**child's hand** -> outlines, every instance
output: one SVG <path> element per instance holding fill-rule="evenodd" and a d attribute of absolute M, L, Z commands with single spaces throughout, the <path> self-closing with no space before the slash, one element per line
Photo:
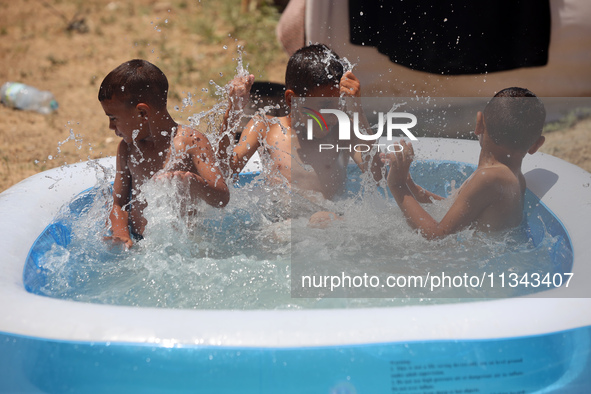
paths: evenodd
<path fill-rule="evenodd" d="M 187 171 L 160 171 L 153 176 L 154 181 L 164 181 L 171 180 L 177 177 L 182 179 Z"/>
<path fill-rule="evenodd" d="M 154 175 L 153 179 L 158 182 L 169 181 L 173 183 L 171 185 L 176 189 L 174 189 L 180 196 L 189 194 L 190 189 L 192 184 L 195 179 L 196 175 L 190 171 L 167 171 L 165 172 L 160 172 Z"/>
<path fill-rule="evenodd" d="M 340 81 L 340 95 L 347 97 L 361 97 L 360 83 L 356 76 L 350 71 L 347 71 L 343 76 Z"/>
<path fill-rule="evenodd" d="M 400 146 L 402 147 L 402 151 L 398 152 L 383 154 L 381 155 L 383 163 L 389 164 L 390 168 L 387 179 L 389 187 L 401 187 L 406 184 L 409 177 L 409 172 L 410 166 L 414 158 L 414 152 L 411 142 L 407 143 L 403 140 L 400 140 Z"/>
<path fill-rule="evenodd" d="M 228 90 L 230 101 L 231 110 L 238 111 L 243 109 L 246 105 L 250 97 L 250 90 L 254 81 L 254 75 L 251 74 L 247 76 L 236 76 L 229 84 L 229 88 Z"/>
<path fill-rule="evenodd" d="M 123 234 L 119 235 L 113 234 L 115 235 L 103 237 L 105 241 L 110 241 L 115 244 L 119 244 L 124 246 L 126 250 L 130 249 L 133 246 L 133 242 L 128 234 Z"/>
<path fill-rule="evenodd" d="M 164 172 L 160 172 L 154 175 L 153 179 L 158 182 L 169 181 L 173 181 L 172 185 L 176 186 L 178 190 L 176 191 L 181 191 L 181 186 L 185 187 L 189 185 L 195 176 L 196 175 L 189 171 L 166 171 Z"/>
<path fill-rule="evenodd" d="M 326 229 L 324 228 L 330 227 L 335 220 L 344 220 L 335 213 L 327 211 L 320 211 L 313 214 L 310 218 L 307 226 L 311 228 Z"/>

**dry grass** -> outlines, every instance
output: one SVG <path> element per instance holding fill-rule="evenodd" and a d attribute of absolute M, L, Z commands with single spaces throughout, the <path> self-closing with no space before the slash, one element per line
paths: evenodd
<path fill-rule="evenodd" d="M 64 164 L 115 154 L 118 139 L 108 128 L 107 120 L 97 99 L 97 90 L 103 77 L 120 63 L 133 58 L 143 58 L 157 65 L 167 74 L 171 86 L 169 105 L 171 113 L 179 122 L 187 122 L 187 117 L 211 107 L 219 99 L 210 81 L 222 86 L 234 76 L 238 61 L 238 46 L 244 47 L 243 62 L 259 80 L 282 82 L 287 57 L 277 43 L 274 31 L 279 15 L 274 7 L 265 5 L 246 14 L 240 13 L 240 2 L 233 0 L 178 0 L 159 2 L 151 0 L 117 1 L 81 0 L 0 0 L 0 85 L 6 81 L 19 81 L 54 93 L 60 105 L 58 112 L 48 116 L 10 109 L 0 105 L 0 191 L 35 173 Z M 192 105 L 183 107 L 183 100 L 191 96 Z"/>

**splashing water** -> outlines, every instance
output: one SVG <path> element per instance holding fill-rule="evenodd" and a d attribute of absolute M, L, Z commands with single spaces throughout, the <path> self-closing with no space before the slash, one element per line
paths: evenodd
<path fill-rule="evenodd" d="M 201 204 L 182 207 L 173 180 L 167 185 L 147 183 L 142 193 L 149 202 L 145 215 L 148 221 L 144 240 L 138 241 L 130 251 L 123 251 L 101 241 L 110 206 L 110 184 L 98 186 L 80 202 L 75 202 L 59 216 L 58 221 L 71 228 L 71 242 L 66 246 L 55 245 L 42 257 L 39 268 L 46 274 L 47 282 L 39 292 L 46 295 L 88 302 L 176 308 L 235 309 L 355 307 L 395 305 L 420 302 L 450 302 L 453 295 L 443 291 L 427 294 L 408 293 L 406 298 L 393 299 L 341 298 L 291 298 L 290 280 L 295 267 L 312 275 L 320 269 L 347 270 L 352 275 L 377 266 L 382 272 L 398 275 L 421 275 L 438 267 L 479 275 L 485 272 L 555 272 L 551 252 L 561 240 L 546 233 L 542 241 L 534 245 L 523 227 L 497 236 L 478 235 L 468 230 L 436 242 L 428 242 L 407 227 L 402 215 L 392 200 L 379 192 L 363 191 L 363 178 L 357 173 L 350 178 L 347 196 L 324 207 L 336 212 L 345 212 L 344 217 L 325 230 L 308 228 L 308 214 L 285 221 L 282 209 L 282 192 L 258 180 L 234 190 L 230 204 L 223 211 Z M 427 208 L 435 218 L 442 218 L 450 202 L 439 202 Z M 287 211 L 291 214 L 306 204 L 292 196 Z M 431 176 L 441 176 L 430 165 L 419 171 L 428 171 Z M 518 295 L 514 289 L 504 289 L 504 296 Z M 473 297 L 482 297 L 477 288 Z M 176 212 L 192 212 L 182 216 Z"/>
<path fill-rule="evenodd" d="M 424 275 L 427 271 L 443 267 L 466 274 L 557 272 L 552 255 L 564 240 L 559 236 L 551 236 L 545 229 L 540 241 L 532 242 L 527 225 L 501 235 L 487 236 L 468 230 L 435 242 L 427 241 L 409 229 L 395 202 L 367 176 L 350 167 L 347 192 L 336 201 L 315 204 L 291 191 L 285 183 L 269 184 L 265 173 L 249 183 L 233 189 L 230 202 L 225 209 L 215 209 L 203 203 L 189 204 L 181 196 L 180 186 L 173 180 L 152 180 L 143 184 L 141 194 L 148 204 L 143 213 L 147 221 L 144 237 L 128 251 L 103 240 L 109 226 L 108 217 L 112 204 L 109 170 L 92 163 L 97 171 L 97 185 L 90 191 L 81 195 L 61 211 L 55 222 L 67 240 L 53 244 L 38 260 L 38 274 L 45 278 L 36 292 L 44 295 L 87 302 L 152 307 L 214 309 L 284 309 L 381 306 L 428 302 L 453 302 L 454 292 L 405 293 L 399 298 L 362 298 L 352 293 L 343 295 L 353 298 L 329 298 L 333 295 L 291 298 L 293 272 L 309 274 L 345 271 L 355 274 L 376 268 L 381 273 L 399 275 Z M 448 166 L 417 162 L 413 168 L 413 176 L 420 185 L 439 187 L 438 194 L 444 194 L 471 174 L 473 167 L 456 164 Z M 220 101 L 211 110 L 189 117 L 192 127 L 207 126 L 206 134 L 215 147 L 221 137 L 215 129 L 227 107 Z M 308 228 L 308 217 L 317 210 L 326 210 L 344 214 L 327 229 Z M 441 219 L 449 207 L 449 200 L 426 207 L 433 217 Z M 474 288 L 474 297 L 519 295 L 514 289 L 501 289 L 505 293 L 497 294 L 486 288 L 479 292 Z M 236 72 L 240 76 L 248 75 L 240 55 Z M 228 88 L 211 83 L 220 97 L 227 95 Z M 230 129 L 225 132 L 232 138 L 236 130 Z M 239 112 L 233 115 L 239 118 L 245 115 Z M 528 205 L 539 204 L 530 199 Z"/>

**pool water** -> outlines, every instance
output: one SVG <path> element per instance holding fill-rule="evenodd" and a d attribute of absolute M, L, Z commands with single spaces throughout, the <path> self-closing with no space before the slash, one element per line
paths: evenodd
<path fill-rule="evenodd" d="M 341 289 L 333 292 L 325 288 L 303 288 L 299 279 L 302 275 L 360 275 L 368 272 L 377 275 L 421 275 L 442 272 L 482 276 L 484 272 L 496 275 L 503 273 L 562 273 L 571 271 L 573 260 L 569 236 L 560 222 L 531 192 L 527 192 L 523 225 L 511 231 L 493 235 L 483 235 L 466 230 L 438 241 L 427 241 L 409 228 L 394 201 L 382 188 L 368 187 L 356 168 L 351 166 L 346 194 L 323 207 L 343 214 L 343 218 L 326 229 L 308 228 L 308 214 L 288 220 L 280 217 L 299 205 L 295 197 L 287 204 L 280 204 L 282 190 L 269 189 L 259 178 L 244 176 L 232 193 L 231 202 L 223 211 L 199 205 L 197 218 L 178 218 L 174 195 L 166 191 L 174 188 L 155 187 L 145 192 L 150 205 L 145 213 L 149 223 L 143 240 L 126 252 L 103 241 L 111 198 L 110 184 L 104 183 L 82 193 L 66 206 L 35 242 L 26 261 L 24 279 L 26 289 L 34 294 L 86 302 L 153 307 L 208 309 L 283 309 L 364 307 L 464 301 L 469 299 L 520 296 L 543 288 L 482 287 L 463 289 L 399 289 L 395 292 L 377 292 L 373 289 Z M 444 161 L 416 161 L 410 171 L 418 184 L 440 195 L 448 195 L 474 171 L 475 165 Z M 441 218 L 449 206 L 449 200 L 428 205 L 427 210 L 436 218 Z"/>

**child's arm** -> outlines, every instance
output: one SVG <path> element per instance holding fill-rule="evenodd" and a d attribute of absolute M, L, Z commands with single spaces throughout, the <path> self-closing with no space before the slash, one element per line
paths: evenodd
<path fill-rule="evenodd" d="M 411 176 L 410 177 L 410 173 L 407 178 L 406 184 L 413 195 L 419 203 L 430 203 L 434 200 L 443 200 L 444 198 L 423 188 L 415 183 Z"/>
<path fill-rule="evenodd" d="M 131 175 L 127 163 L 128 150 L 125 142 L 121 141 L 118 148 L 116 163 L 116 174 L 113 187 L 113 206 L 109 216 L 112 234 L 110 237 L 106 237 L 114 242 L 123 244 L 128 248 L 132 247 L 133 243 L 130 236 L 129 229 L 129 214 L 124 208 L 129 202 L 129 198 L 131 190 Z"/>
<path fill-rule="evenodd" d="M 174 171 L 160 175 L 159 177 L 177 177 L 182 181 L 191 200 L 201 199 L 211 206 L 219 208 L 226 206 L 229 201 L 230 194 L 221 171 L 216 162 L 216 158 L 212 148 L 207 138 L 202 134 L 196 131 L 191 130 L 187 135 L 179 135 L 175 138 L 174 145 L 175 152 L 178 152 L 182 159 L 190 159 L 195 167 L 196 172 L 186 171 Z"/>
<path fill-rule="evenodd" d="M 441 200 L 446 199 L 438 195 L 427 190 L 416 184 L 408 172 L 406 183 L 407 186 L 413 195 L 419 203 L 431 203 L 435 200 Z M 386 161 L 386 153 L 380 153 L 380 157 L 383 163 L 387 162 Z M 414 157 L 413 147 L 409 142 L 407 149 L 410 149 L 411 155 Z"/>
<path fill-rule="evenodd" d="M 383 178 L 382 173 L 382 162 L 378 151 L 372 156 L 368 153 L 353 150 L 351 153 L 351 157 L 358 166 L 363 172 L 370 170 L 376 182 L 378 182 Z M 360 80 L 350 71 L 347 71 L 340 80 L 340 95 L 344 97 L 350 97 L 361 98 Z M 359 101 L 357 106 L 351 109 L 359 114 L 359 127 L 363 130 L 367 130 L 369 133 L 370 127 L 361 105 Z M 370 145 L 378 141 L 362 141 L 356 137 L 353 132 L 351 144 L 368 144 Z"/>
<path fill-rule="evenodd" d="M 267 132 L 271 125 L 268 119 L 259 117 L 258 114 L 249 121 L 242 132 L 239 140 L 234 147 L 232 154 L 229 160 L 229 167 L 232 174 L 238 174 L 261 145 L 261 141 L 266 139 Z"/>
<path fill-rule="evenodd" d="M 399 143 L 403 146 L 402 152 L 391 153 L 386 156 L 390 161 L 390 171 L 388 175 L 388 185 L 397 203 L 401 209 L 409 225 L 414 229 L 420 230 L 421 234 L 428 239 L 440 238 L 458 231 L 472 224 L 483 210 L 497 198 L 494 187 L 491 187 L 491 179 L 484 171 L 478 172 L 467 182 L 462 186 L 462 190 L 443 219 L 439 222 L 432 218 L 422 207 L 407 183 L 409 168 L 413 158 L 412 144 L 407 144 L 403 140 Z"/>
<path fill-rule="evenodd" d="M 229 84 L 229 103 L 228 108 L 225 113 L 220 132 L 221 138 L 218 144 L 218 156 L 220 160 L 220 166 L 224 174 L 229 175 L 230 171 L 235 172 L 236 163 L 233 163 L 235 155 L 228 151 L 233 144 L 234 134 L 237 130 L 240 119 L 240 113 L 245 107 L 248 102 L 250 95 L 250 89 L 254 81 L 254 75 L 247 76 L 237 76 Z"/>

